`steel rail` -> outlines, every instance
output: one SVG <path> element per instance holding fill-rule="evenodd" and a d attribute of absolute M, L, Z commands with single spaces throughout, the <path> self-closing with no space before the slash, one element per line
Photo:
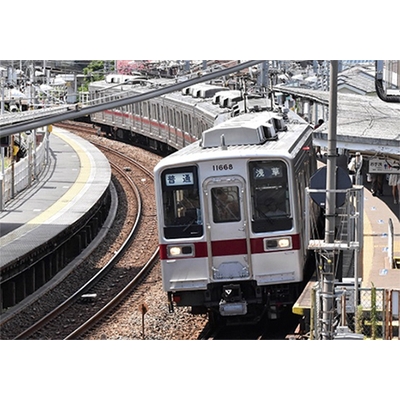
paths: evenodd
<path fill-rule="evenodd" d="M 151 268 L 158 257 L 159 253 L 157 248 L 151 257 L 141 269 L 137 275 L 111 300 L 89 319 L 82 324 L 71 333 L 63 339 L 68 340 L 76 339 L 85 333 L 90 329 L 97 323 L 107 315 L 127 297 L 136 286 L 140 283 L 142 279 Z"/>
<path fill-rule="evenodd" d="M 129 180 L 136 194 L 138 201 L 138 210 L 134 224 L 131 231 L 125 241 L 107 264 L 101 268 L 97 274 L 96 274 L 87 282 L 73 294 L 57 307 L 21 333 L 14 338 L 14 340 L 19 340 L 28 338 L 61 314 L 79 299 L 84 294 L 105 276 L 111 268 L 117 263 L 132 241 L 137 231 L 142 213 L 142 202 L 139 190 L 134 182 L 128 177 Z M 112 166 L 123 173 L 122 169 L 116 165 Z"/>

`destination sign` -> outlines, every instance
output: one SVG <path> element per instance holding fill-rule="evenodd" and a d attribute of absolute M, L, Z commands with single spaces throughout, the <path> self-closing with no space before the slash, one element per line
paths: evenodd
<path fill-rule="evenodd" d="M 257 179 L 281 178 L 283 175 L 282 167 L 278 166 L 258 166 L 254 168 L 254 178 Z"/>
<path fill-rule="evenodd" d="M 185 173 L 181 173 L 167 174 L 165 176 L 166 182 L 166 186 L 172 187 L 170 186 L 194 185 L 194 176 L 192 172 L 183 172 Z"/>

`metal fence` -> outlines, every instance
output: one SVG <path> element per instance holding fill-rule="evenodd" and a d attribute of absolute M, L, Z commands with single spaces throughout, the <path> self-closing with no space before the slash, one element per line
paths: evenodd
<path fill-rule="evenodd" d="M 31 185 L 33 181 L 37 178 L 42 171 L 48 158 L 48 144 L 48 135 L 43 134 L 43 139 L 38 146 L 35 146 L 32 140 L 28 141 L 28 150 L 26 156 L 17 162 L 5 169 L 4 176 L 1 177 L 0 187 L 1 193 L 0 195 L 1 199 L 0 206 L 3 206 L 15 196 Z"/>
<path fill-rule="evenodd" d="M 346 327 L 347 339 L 391 340 L 396 339 L 400 340 L 399 320 L 400 298 L 400 289 L 364 288 L 360 288 L 358 295 L 359 303 L 355 310 L 354 295 L 354 287 L 347 287 L 339 284 L 335 289 L 335 308 L 332 312 L 333 326 L 332 339 L 336 338 L 342 327 Z M 324 321 L 322 319 L 321 295 L 318 283 L 312 291 L 312 298 L 310 322 L 310 339 L 315 340 L 319 340 L 322 335 Z"/>

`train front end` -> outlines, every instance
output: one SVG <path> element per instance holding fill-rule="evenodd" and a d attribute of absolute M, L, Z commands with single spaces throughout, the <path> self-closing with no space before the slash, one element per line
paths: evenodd
<path fill-rule="evenodd" d="M 193 312 L 208 312 L 215 318 L 240 322 L 255 322 L 267 311 L 272 319 L 278 316 L 280 307 L 293 304 L 298 294 L 298 286 L 302 282 L 306 255 L 301 237 L 302 228 L 297 179 L 306 179 L 304 174 L 295 172 L 294 167 L 307 168 L 307 154 L 303 152 L 304 162 L 295 162 L 297 151 L 289 152 L 284 141 L 274 138 L 268 141 L 259 129 L 260 117 L 248 116 L 241 121 L 229 122 L 205 132 L 201 143 L 196 143 L 161 161 L 155 170 L 156 191 L 159 227 L 160 253 L 163 287 L 167 293 L 171 310 L 176 306 L 190 306 Z M 222 136 L 221 145 L 217 145 L 212 137 Z M 248 139 L 254 129 L 258 138 Z"/>

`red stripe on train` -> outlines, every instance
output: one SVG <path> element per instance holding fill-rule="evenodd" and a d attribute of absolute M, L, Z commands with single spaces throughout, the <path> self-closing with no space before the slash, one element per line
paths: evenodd
<path fill-rule="evenodd" d="M 245 239 L 236 239 L 232 240 L 212 241 L 212 252 L 213 256 L 224 256 L 245 255 L 247 254 L 246 241 Z M 264 238 L 254 238 L 250 240 L 251 250 L 252 254 L 258 254 L 284 251 L 288 250 L 272 250 L 265 253 L 264 246 Z M 208 254 L 206 242 L 194 242 L 195 250 L 195 258 L 202 258 L 207 257 Z M 292 250 L 300 250 L 300 234 L 291 235 L 292 241 Z M 160 259 L 164 260 L 169 259 L 167 255 L 167 244 L 160 244 Z M 176 244 L 179 245 L 185 245 L 189 243 Z M 175 245 L 171 243 L 170 245 Z"/>
<path fill-rule="evenodd" d="M 199 139 L 190 136 L 187 132 L 183 132 L 179 130 L 173 126 L 167 125 L 169 124 L 160 123 L 154 120 L 149 120 L 149 118 L 134 115 L 133 120 L 138 123 L 142 123 L 147 125 L 151 125 L 153 127 L 157 129 L 162 129 L 167 131 L 169 127 L 169 130 L 175 132 L 170 132 L 184 140 L 193 143 Z M 127 119 L 132 119 L 132 115 L 118 111 L 112 110 L 105 110 L 104 113 Z"/>

